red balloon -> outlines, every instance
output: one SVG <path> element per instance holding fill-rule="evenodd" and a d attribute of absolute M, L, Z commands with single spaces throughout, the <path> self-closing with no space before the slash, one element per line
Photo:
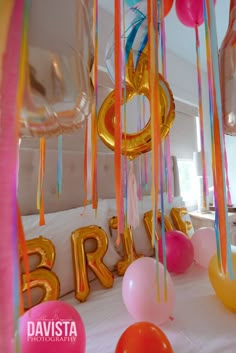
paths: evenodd
<path fill-rule="evenodd" d="M 173 350 L 169 341 L 164 332 L 160 330 L 157 326 L 148 322 L 140 322 L 130 326 L 124 331 L 119 340 L 116 347 L 115 353 L 173 353 Z"/>
<path fill-rule="evenodd" d="M 169 13 L 172 8 L 174 1 L 175 0 L 164 0 L 164 17 L 166 17 Z"/>
<path fill-rule="evenodd" d="M 190 27 L 200 26 L 204 21 L 203 0 L 176 0 L 176 13 L 178 18 L 183 25 Z M 216 0 L 214 0 L 214 5 L 216 2 Z"/>
<path fill-rule="evenodd" d="M 174 230 L 172 231 L 167 231 L 165 235 L 166 235 L 166 254 L 167 268 L 168 272 L 173 273 L 180 274 L 178 273 L 183 273 L 190 267 L 194 260 L 194 250 L 193 245 L 191 241 L 183 232 Z M 162 238 L 158 242 L 159 257 L 159 261 L 163 264 Z"/>

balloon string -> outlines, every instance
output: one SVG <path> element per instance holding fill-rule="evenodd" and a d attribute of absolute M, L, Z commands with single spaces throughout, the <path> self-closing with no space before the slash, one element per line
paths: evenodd
<path fill-rule="evenodd" d="M 126 105 L 127 97 L 127 93 L 126 80 L 124 79 L 122 84 L 123 84 L 123 99 L 124 105 L 123 103 L 124 124 L 124 157 L 125 155 L 124 162 L 124 192 L 125 196 L 124 211 L 124 226 L 126 230 L 128 227 L 128 173 L 128 167 L 127 146 L 127 103 Z M 126 29 L 125 5 L 125 0 L 123 0 L 123 33 L 125 33 Z M 127 72 L 126 59 L 124 60 L 123 58 L 123 68 L 124 78 L 126 77 Z M 123 37 L 123 42 L 122 40 L 123 50 L 125 54 L 126 55 L 127 55 L 126 50 L 126 39 L 124 35 Z M 128 61 L 128 56 L 127 59 Z"/>
<path fill-rule="evenodd" d="M 234 279 L 234 275 L 232 259 L 231 248 L 231 242 L 228 218 L 228 214 L 226 190 L 225 171 L 224 148 L 223 127 L 222 120 L 223 122 L 222 105 L 219 71 L 218 52 L 218 48 L 216 27 L 215 12 L 213 0 L 208 1 L 210 11 L 208 13 L 211 19 L 210 23 L 211 41 L 211 45 L 213 57 L 212 65 L 213 63 L 214 82 L 215 114 L 216 122 L 215 127 L 217 140 L 215 146 L 216 159 L 217 169 L 217 193 L 219 193 L 218 198 L 221 202 L 219 202 L 219 225 L 221 242 L 222 254 L 222 264 L 224 273 L 229 270 L 230 279 Z"/>
<path fill-rule="evenodd" d="M 21 55 L 19 73 L 18 89 L 17 98 L 17 115 L 18 125 L 20 121 L 20 113 L 24 94 L 25 84 L 26 69 L 28 60 L 27 61 L 28 45 L 28 38 L 29 22 L 29 18 L 30 0 L 24 0 L 24 4 L 23 25 L 22 31 L 21 48 Z"/>
<path fill-rule="evenodd" d="M 45 164 L 46 146 L 46 142 L 45 138 L 40 138 L 40 151 L 38 177 L 37 199 L 37 207 L 40 212 L 39 226 L 40 225 L 41 226 L 45 224 L 44 209 L 44 186 L 45 168 Z"/>
<path fill-rule="evenodd" d="M 167 283 L 167 274 L 166 251 L 166 240 L 165 236 L 164 217 L 164 181 L 163 174 L 164 176 L 163 163 L 163 158 L 162 143 L 160 143 L 159 149 L 160 181 L 160 186 L 161 208 L 161 223 L 162 245 L 163 254 L 164 276 L 164 300 L 166 301 L 168 296 Z M 164 30 L 164 22 L 163 9 L 164 5 L 162 0 L 158 0 L 158 23 L 159 25 L 158 32 L 160 40 L 161 62 L 162 74 L 165 75 L 166 73 L 166 50 L 164 40 L 165 42 L 163 30 Z"/>
<path fill-rule="evenodd" d="M 143 114 L 142 103 L 142 98 L 143 97 L 139 96 L 137 102 L 137 109 L 138 115 L 137 126 L 137 130 L 139 131 L 142 129 L 143 125 L 143 119 L 142 112 Z M 138 199 L 141 200 L 142 200 L 142 185 L 143 187 L 142 180 L 142 156 L 141 154 L 138 158 L 138 174 L 139 178 L 138 189 Z"/>
<path fill-rule="evenodd" d="M 165 148 L 164 147 L 165 155 L 165 170 L 164 168 L 166 182 L 165 183 L 167 186 L 168 198 L 168 202 L 171 204 L 173 201 L 172 179 L 171 155 L 170 150 L 170 135 L 168 134 L 165 140 L 164 144 Z M 164 7 L 164 3 L 163 0 L 159 2 L 160 14 L 160 20 L 159 18 L 160 26 L 160 38 L 161 46 L 162 70 L 162 74 L 165 80 L 167 79 L 167 73 L 166 52 L 166 38 L 165 23 L 164 10 L 163 12 Z"/>
<path fill-rule="evenodd" d="M 224 155 L 222 152 L 222 127 L 221 129 L 222 122 L 219 118 L 218 109 L 221 103 L 218 102 L 218 108 L 217 105 L 217 98 L 218 96 L 216 86 L 219 74 L 218 61 L 217 39 L 215 28 L 214 8 L 213 4 L 210 4 L 208 0 L 204 0 L 204 14 L 206 38 L 208 73 L 208 77 L 210 96 L 210 110 L 212 139 L 212 163 L 214 186 L 215 210 L 215 225 L 217 249 L 218 264 L 220 269 L 226 272 L 226 267 L 228 264 L 228 269 L 232 278 L 233 272 L 232 270 L 230 242 L 228 240 L 230 236 L 228 222 L 226 222 L 228 216 L 227 211 L 225 186 L 223 169 L 224 161 Z"/>
<path fill-rule="evenodd" d="M 210 120 L 211 140 L 212 162 L 212 169 L 214 186 L 215 214 L 215 232 L 216 236 L 217 254 L 218 265 L 221 270 L 222 266 L 222 261 L 220 241 L 219 229 L 218 222 L 219 224 L 218 215 L 218 196 L 216 190 L 216 165 L 214 147 L 214 127 L 213 129 L 214 123 L 214 118 L 213 101 L 214 97 L 213 92 L 213 77 L 212 68 L 211 51 L 210 42 L 209 23 L 207 13 L 207 5 L 206 0 L 204 0 L 203 4 L 204 10 L 205 34 L 206 42 L 207 64 L 208 85 L 209 89 L 209 112 Z"/>
<path fill-rule="evenodd" d="M 204 14 L 205 36 L 206 48 L 207 70 L 208 83 L 209 95 L 209 113 L 210 121 L 211 141 L 211 145 L 212 165 L 213 181 L 215 188 L 214 187 L 215 213 L 215 231 L 216 237 L 217 255 L 217 259 L 219 268 L 221 268 L 222 259 L 221 258 L 221 254 L 220 241 L 218 223 L 218 215 L 217 196 L 216 189 L 215 191 L 216 185 L 216 169 L 215 164 L 214 141 L 214 132 L 213 125 L 214 127 L 213 106 L 213 76 L 212 72 L 211 53 L 209 28 L 207 12 L 207 5 L 206 0 L 204 0 L 203 3 Z"/>
<path fill-rule="evenodd" d="M 121 155 L 122 126 L 121 121 L 121 102 L 122 80 L 122 76 L 121 78 L 122 70 L 121 43 L 121 7 L 120 0 L 114 0 L 115 15 L 114 16 L 115 29 L 114 34 L 115 56 L 115 153 L 115 178 L 116 198 L 116 202 L 118 218 L 118 228 L 117 245 L 120 241 L 120 234 L 123 233 L 124 225 L 123 203 L 122 186 L 122 178 Z"/>
<path fill-rule="evenodd" d="M 85 120 L 85 126 L 84 145 L 84 152 L 83 167 L 83 171 L 84 189 L 84 203 L 83 201 L 84 207 L 84 212 L 87 205 L 88 199 L 88 152 L 88 141 L 90 141 L 89 137 L 88 122 L 89 117 L 88 116 Z M 91 175 L 90 176 L 91 178 Z"/>
<path fill-rule="evenodd" d="M 142 184 L 147 191 L 148 187 L 148 160 L 148 156 L 146 152 L 144 155 L 143 153 L 143 174 L 144 174 L 142 178 Z M 146 108 L 145 96 L 143 96 L 142 99 L 142 115 L 143 127 L 145 126 Z"/>
<path fill-rule="evenodd" d="M 198 92 L 198 99 L 199 111 L 200 133 L 201 155 L 202 162 L 203 182 L 203 204 L 205 211 L 207 208 L 207 195 L 209 194 L 208 189 L 207 177 L 206 160 L 205 146 L 204 139 L 204 121 L 203 112 L 202 91 L 202 79 L 201 72 L 200 51 L 200 42 L 199 38 L 198 25 L 196 25 L 195 28 L 196 50 L 196 62 L 197 70 Z"/>
<path fill-rule="evenodd" d="M 97 183 L 97 126 L 98 104 L 98 0 L 95 0 L 93 17 L 94 25 L 93 24 L 94 32 L 94 61 L 93 78 L 95 94 L 95 100 L 92 108 L 91 125 L 91 129 L 92 151 L 91 175 L 92 191 L 92 205 L 93 209 L 97 209 L 98 200 Z"/>
<path fill-rule="evenodd" d="M 63 159 L 62 155 L 63 137 L 61 134 L 59 137 L 58 135 L 58 146 L 57 163 L 57 196 L 59 197 L 61 196 L 62 188 L 62 159 Z"/>
<path fill-rule="evenodd" d="M 163 259 L 164 273 L 164 300 L 167 301 L 168 297 L 167 274 L 167 262 L 166 245 L 165 226 L 165 215 L 164 204 L 164 193 L 163 166 L 163 152 L 161 144 L 160 146 L 160 188 L 161 208 L 161 226 L 162 246 Z"/>
<path fill-rule="evenodd" d="M 168 196 L 168 203 L 171 204 L 172 204 L 173 200 L 173 196 L 172 179 L 172 169 L 171 150 L 171 146 L 170 135 L 168 134 L 166 138 L 164 143 L 165 145 L 165 161 L 167 178 Z"/>
<path fill-rule="evenodd" d="M 158 199 L 158 193 L 159 189 L 158 176 L 159 172 L 158 167 L 159 145 L 160 137 L 160 103 L 159 105 L 160 97 L 159 93 L 158 60 L 158 32 L 156 27 L 157 21 L 157 5 L 156 0 L 150 0 L 147 5 L 148 23 L 148 67 L 149 79 L 150 101 L 151 122 L 152 142 L 152 208 L 153 212 L 152 235 L 152 242 L 154 245 L 155 250 L 157 267 L 159 262 L 158 255 L 158 250 L 156 237 L 157 231 L 157 221 Z M 160 299 L 160 291 L 159 278 L 158 276 L 157 289 L 157 295 L 159 301 Z M 157 277 L 159 272 L 157 268 Z"/>

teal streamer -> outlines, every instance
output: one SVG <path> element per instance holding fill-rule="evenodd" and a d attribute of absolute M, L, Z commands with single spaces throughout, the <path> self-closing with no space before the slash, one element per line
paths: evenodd
<path fill-rule="evenodd" d="M 143 51 L 147 44 L 148 40 L 148 33 L 147 33 L 143 36 L 143 40 L 141 42 L 140 48 L 139 48 L 137 56 L 136 65 L 136 67 L 138 63 L 141 55 Z"/>
<path fill-rule="evenodd" d="M 132 9 L 136 14 L 134 21 L 133 21 L 126 31 L 126 33 L 132 28 L 127 38 L 125 50 L 125 61 L 127 62 L 130 52 L 132 48 L 137 34 L 144 20 L 146 20 L 146 16 L 139 10 L 135 8 L 136 9 Z"/>

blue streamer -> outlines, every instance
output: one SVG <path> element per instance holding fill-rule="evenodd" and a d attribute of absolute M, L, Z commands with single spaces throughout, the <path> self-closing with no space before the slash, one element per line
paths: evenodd
<path fill-rule="evenodd" d="M 135 40 L 137 34 L 144 20 L 146 20 L 146 15 L 144 15 L 141 11 L 136 8 L 133 8 L 132 11 L 136 13 L 136 15 L 134 19 L 131 23 L 131 24 L 128 28 L 125 33 L 129 32 L 130 28 L 132 28 L 127 38 L 127 40 L 125 50 L 125 61 L 127 62 L 129 55 Z"/>
<path fill-rule="evenodd" d="M 143 40 L 141 42 L 140 49 L 139 47 L 136 63 L 136 67 L 138 63 L 141 55 L 143 51 L 147 44 L 148 40 L 148 33 L 145 33 L 143 37 Z"/>
<path fill-rule="evenodd" d="M 127 6 L 131 7 L 135 5 L 142 0 L 125 0 L 125 1 L 127 5 Z"/>

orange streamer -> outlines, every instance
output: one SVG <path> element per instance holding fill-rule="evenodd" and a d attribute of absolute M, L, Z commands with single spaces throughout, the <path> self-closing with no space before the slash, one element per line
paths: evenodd
<path fill-rule="evenodd" d="M 95 101 L 92 108 L 91 132 L 92 146 L 92 163 L 91 167 L 92 195 L 92 203 L 93 209 L 97 209 L 98 200 L 97 189 L 97 120 L 98 98 L 98 0 L 95 0 L 94 7 L 94 14 L 93 12 L 94 20 L 94 62 L 93 77 L 95 92 Z"/>
<path fill-rule="evenodd" d="M 39 169 L 38 182 L 37 201 L 37 207 L 40 211 L 40 217 L 39 224 L 40 226 L 45 224 L 45 220 L 44 203 L 44 184 L 45 170 L 45 166 L 46 146 L 46 142 L 45 138 L 40 138 L 40 154 Z"/>
<path fill-rule="evenodd" d="M 153 214 L 156 214 L 158 207 L 158 200 L 159 178 L 159 173 L 158 158 L 159 154 L 160 132 L 161 119 L 160 118 L 161 114 L 160 109 L 160 99 L 157 57 L 158 53 L 158 36 L 157 31 L 155 31 L 157 16 L 157 6 L 156 1 L 148 1 L 147 5 L 148 7 L 148 34 L 149 38 L 148 43 L 148 54 L 149 76 L 150 100 L 151 121 L 152 139 L 152 202 Z M 156 230 L 156 223 L 154 220 L 153 224 L 152 235 L 153 242 L 154 242 Z"/>
<path fill-rule="evenodd" d="M 216 105 L 216 101 L 214 98 L 214 136 L 215 142 L 214 146 L 215 160 L 215 167 L 217 171 L 216 176 L 217 191 L 218 205 L 218 213 L 219 227 L 220 243 L 221 253 L 222 267 L 225 274 L 227 270 L 227 242 L 226 233 L 227 229 L 225 215 L 225 206 L 223 201 L 224 199 L 224 186 L 222 164 L 222 157 L 221 150 L 219 125 L 217 109 Z"/>
<path fill-rule="evenodd" d="M 120 241 L 120 234 L 122 233 L 124 220 L 123 209 L 122 177 L 121 156 L 121 143 L 122 139 L 121 118 L 121 89 L 122 83 L 121 74 L 122 70 L 121 49 L 121 11 L 120 0 L 114 0 L 115 16 L 114 20 L 115 24 L 114 36 L 115 52 L 115 177 L 116 197 L 116 201 L 118 220 L 117 245 Z"/>
<path fill-rule="evenodd" d="M 84 166 L 83 170 L 84 184 L 84 207 L 86 207 L 87 203 L 87 171 L 88 173 L 87 166 L 88 146 L 88 122 L 86 118 L 85 125 L 85 132 L 84 149 Z"/>

